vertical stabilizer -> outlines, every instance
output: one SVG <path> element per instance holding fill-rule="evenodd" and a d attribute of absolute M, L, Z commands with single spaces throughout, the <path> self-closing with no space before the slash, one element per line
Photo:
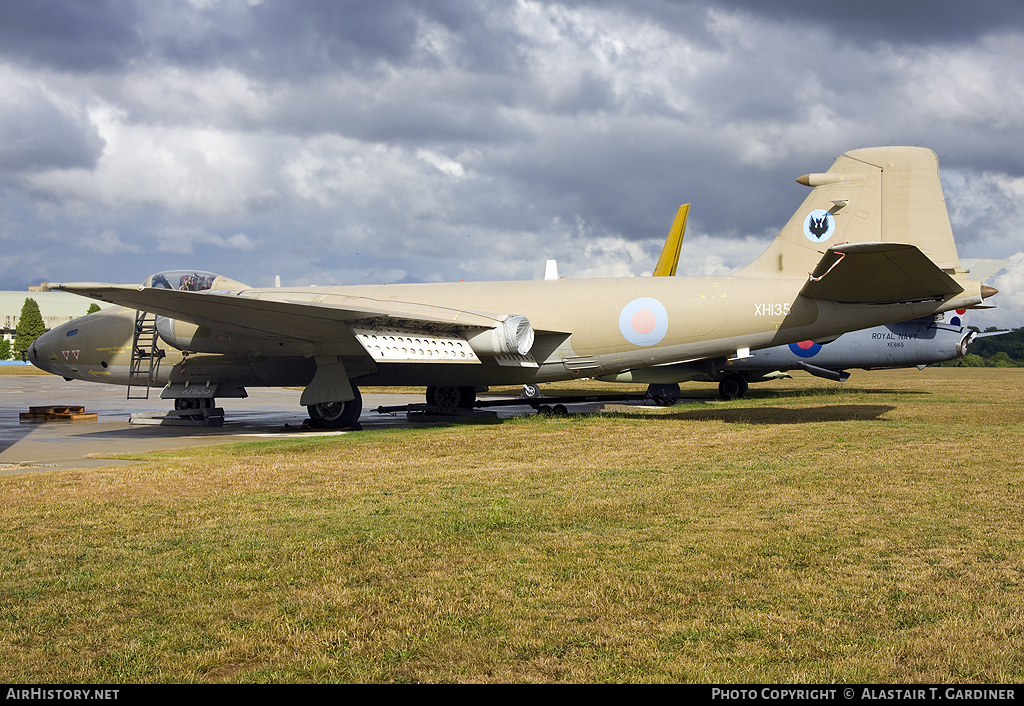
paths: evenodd
<path fill-rule="evenodd" d="M 939 180 L 937 156 L 931 150 L 915 147 L 881 147 L 853 150 L 839 157 L 827 172 L 807 174 L 797 179 L 799 183 L 811 187 L 812 191 L 766 251 L 737 275 L 743 276 L 799 278 L 807 276 L 828 249 L 838 244 L 882 242 L 914 245 L 940 268 L 951 272 L 960 265 Z"/>
<path fill-rule="evenodd" d="M 679 259 L 681 244 L 684 236 L 686 223 L 690 204 L 684 204 L 678 208 L 676 216 L 652 276 L 675 276 Z"/>

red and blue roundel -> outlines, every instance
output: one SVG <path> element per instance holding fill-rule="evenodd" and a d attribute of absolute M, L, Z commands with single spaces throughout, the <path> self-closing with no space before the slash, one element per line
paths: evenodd
<path fill-rule="evenodd" d="M 822 345 L 809 340 L 796 343 L 789 344 L 789 348 L 796 356 L 803 358 L 810 358 L 817 354 L 821 349 Z"/>
<path fill-rule="evenodd" d="M 956 309 L 955 311 L 956 315 L 950 318 L 950 325 L 958 327 L 962 325 L 962 316 L 966 313 L 966 309 Z"/>
<path fill-rule="evenodd" d="M 663 305 L 655 299 L 647 297 L 642 297 L 629 302 L 622 310 L 619 317 L 619 326 L 621 334 L 631 343 L 638 346 L 651 346 L 660 342 L 667 333 L 668 323 L 667 311 Z"/>

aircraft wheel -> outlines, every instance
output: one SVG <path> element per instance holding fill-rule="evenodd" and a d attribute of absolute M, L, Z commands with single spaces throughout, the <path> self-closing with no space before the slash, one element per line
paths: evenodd
<path fill-rule="evenodd" d="M 174 401 L 174 409 L 177 411 L 185 411 L 207 409 L 214 407 L 214 400 L 211 398 L 176 398 Z M 200 420 L 204 417 L 200 414 L 196 415 L 190 415 L 185 418 L 195 420 Z"/>
<path fill-rule="evenodd" d="M 353 385 L 354 399 L 343 402 L 330 402 L 308 405 L 307 409 L 313 426 L 330 429 L 341 429 L 351 427 L 358 419 L 362 411 L 362 403 L 360 391 Z"/>
<path fill-rule="evenodd" d="M 673 406 L 679 402 L 680 394 L 680 389 L 678 384 L 651 384 L 648 388 L 647 393 L 648 397 L 658 406 Z"/>
<path fill-rule="evenodd" d="M 534 399 L 540 396 L 539 386 L 535 384 L 528 383 L 523 385 L 523 396 L 527 399 Z"/>
<path fill-rule="evenodd" d="M 457 408 L 472 408 L 476 400 L 476 391 L 474 387 L 468 386 L 458 387 L 452 386 L 427 387 L 426 397 L 427 403 L 446 409 Z"/>
<path fill-rule="evenodd" d="M 748 388 L 748 384 L 745 378 L 737 373 L 732 373 L 719 382 L 719 395 L 724 400 L 732 400 L 743 396 Z"/>

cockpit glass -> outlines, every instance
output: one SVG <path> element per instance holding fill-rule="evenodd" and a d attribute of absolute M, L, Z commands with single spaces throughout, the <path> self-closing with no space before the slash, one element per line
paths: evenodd
<path fill-rule="evenodd" d="M 171 289 L 185 291 L 203 291 L 211 289 L 218 275 L 209 272 L 189 270 L 174 270 L 157 273 L 148 277 L 144 283 L 147 287 Z"/>

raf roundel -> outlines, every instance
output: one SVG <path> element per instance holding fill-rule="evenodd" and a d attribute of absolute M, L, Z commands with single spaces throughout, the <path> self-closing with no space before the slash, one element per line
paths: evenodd
<path fill-rule="evenodd" d="M 796 356 L 803 358 L 810 358 L 817 354 L 822 348 L 821 344 L 813 343 L 815 342 L 809 340 L 796 343 L 789 344 L 789 348 Z"/>
<path fill-rule="evenodd" d="M 668 316 L 665 307 L 655 299 L 647 297 L 642 297 L 629 302 L 622 310 L 619 317 L 619 326 L 621 334 L 631 343 L 638 346 L 650 346 L 655 345 L 661 341 L 667 333 L 668 325 Z"/>
<path fill-rule="evenodd" d="M 817 243 L 826 241 L 835 233 L 835 217 L 828 210 L 818 209 L 809 213 L 805 219 L 803 225 L 803 232 L 809 241 Z"/>

